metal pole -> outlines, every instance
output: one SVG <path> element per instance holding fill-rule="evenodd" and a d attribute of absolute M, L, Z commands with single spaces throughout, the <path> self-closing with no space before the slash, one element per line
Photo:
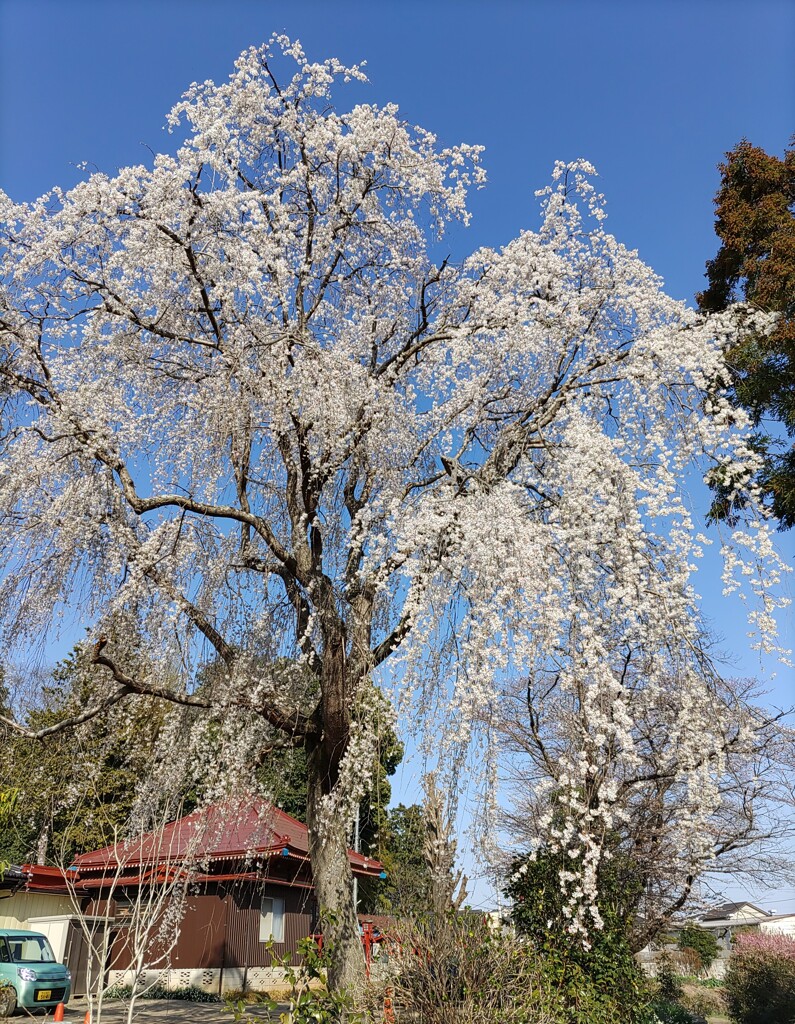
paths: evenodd
<path fill-rule="evenodd" d="M 354 827 L 354 852 L 360 853 L 360 806 L 357 802 L 356 809 Z M 353 880 L 353 899 L 355 911 L 358 915 L 358 878 L 354 873 Z"/>

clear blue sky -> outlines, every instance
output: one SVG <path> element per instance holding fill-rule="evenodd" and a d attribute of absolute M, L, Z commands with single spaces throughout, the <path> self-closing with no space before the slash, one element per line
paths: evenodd
<path fill-rule="evenodd" d="M 349 86 L 339 103 L 396 101 L 405 117 L 437 133 L 445 144 L 461 141 L 484 144 L 490 184 L 473 198 L 474 225 L 454 242 L 463 252 L 482 244 L 499 245 L 537 222 L 533 190 L 546 184 L 554 160 L 585 157 L 598 167 L 609 205 L 608 227 L 664 276 L 669 293 L 689 301 L 702 285 L 705 261 L 715 254 L 712 199 L 718 183 L 717 161 L 743 136 L 771 152 L 782 153 L 795 126 L 795 4 L 789 0 L 612 0 L 561 0 L 557 2 L 436 0 L 394 2 L 191 0 L 95 0 L 0 0 L 0 186 L 15 199 L 32 199 L 56 183 L 68 187 L 80 178 L 74 165 L 85 160 L 105 171 L 150 159 L 146 148 L 168 148 L 164 115 L 191 81 L 226 77 L 238 52 L 280 30 L 300 39 L 311 58 L 339 57 L 344 63 L 367 60 L 371 86 Z M 741 614 L 721 602 L 717 580 L 705 578 L 697 586 L 740 674 L 768 672 L 747 650 Z M 780 674 L 775 697 L 787 703 L 795 687 L 792 673 Z M 795 560 L 795 537 L 781 538 L 790 561 Z"/>
<path fill-rule="evenodd" d="M 469 141 L 484 144 L 491 185 L 475 199 L 471 245 L 503 242 L 534 221 L 533 190 L 545 184 L 554 160 L 584 156 L 598 167 L 609 202 L 611 230 L 662 273 L 673 295 L 689 299 L 701 284 L 704 263 L 715 251 L 711 201 L 718 179 L 715 163 L 742 137 L 780 153 L 795 127 L 795 3 L 758 0 L 658 0 L 526 2 L 447 0 L 354 2 L 161 0 L 157 2 L 63 0 L 0 0 L 0 185 L 15 198 L 32 198 L 56 183 L 67 185 L 78 180 L 74 164 L 86 159 L 104 170 L 149 158 L 143 145 L 164 148 L 164 115 L 190 81 L 226 77 L 236 54 L 278 30 L 299 37 L 311 56 L 368 61 L 371 88 L 352 87 L 345 98 L 398 102 L 406 117 L 438 133 L 445 142 Z"/>

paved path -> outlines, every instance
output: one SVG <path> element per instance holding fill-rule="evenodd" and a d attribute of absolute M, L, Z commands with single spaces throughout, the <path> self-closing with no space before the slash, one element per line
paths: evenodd
<path fill-rule="evenodd" d="M 199 1003 L 182 1000 L 152 1000 L 142 999 L 137 1001 L 134 1012 L 135 1024 L 220 1024 L 233 1024 L 233 1016 L 222 1003 Z M 123 1001 L 115 1000 L 102 1004 L 102 1024 L 125 1024 L 127 1017 L 127 1006 Z M 66 1008 L 64 1024 L 82 1024 L 88 1005 L 85 999 L 73 999 Z M 261 1006 L 253 1005 L 247 1009 L 247 1014 L 252 1020 L 252 1024 L 269 1019 L 267 1010 Z M 274 1011 L 274 1020 L 278 1021 L 278 1011 Z M 280 1005 L 279 1010 L 287 1009 L 286 1005 Z"/>

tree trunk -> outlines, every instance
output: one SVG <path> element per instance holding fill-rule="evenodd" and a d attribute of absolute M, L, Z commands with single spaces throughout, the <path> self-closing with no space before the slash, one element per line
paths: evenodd
<path fill-rule="evenodd" d="M 331 991 L 338 992 L 344 989 L 352 993 L 358 992 L 365 982 L 365 961 L 353 899 L 353 876 L 348 858 L 344 823 L 322 814 L 322 799 L 326 786 L 327 773 L 321 744 L 309 753 L 307 819 L 310 858 L 317 902 L 322 916 L 321 925 L 324 937 L 324 946 L 329 949 L 328 984 Z"/>

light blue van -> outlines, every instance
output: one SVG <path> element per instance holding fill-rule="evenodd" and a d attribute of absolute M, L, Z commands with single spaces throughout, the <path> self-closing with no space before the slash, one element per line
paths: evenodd
<path fill-rule="evenodd" d="M 11 1015 L 18 1009 L 53 1008 L 59 1003 L 67 1003 L 71 990 L 71 975 L 66 966 L 56 962 L 52 949 L 45 935 L 36 932 L 20 929 L 0 929 L 0 1018 Z"/>

